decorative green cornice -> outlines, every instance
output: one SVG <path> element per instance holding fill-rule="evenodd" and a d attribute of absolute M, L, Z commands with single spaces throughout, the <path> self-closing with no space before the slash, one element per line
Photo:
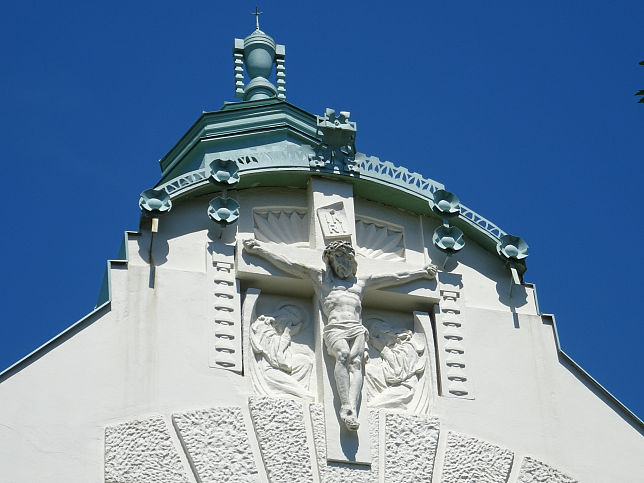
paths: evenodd
<path fill-rule="evenodd" d="M 277 98 L 266 99 L 225 104 L 220 111 L 204 113 L 180 140 L 160 162 L 163 174 L 155 188 L 164 190 L 174 199 L 216 192 L 217 188 L 207 181 L 211 174 L 210 165 L 217 160 L 231 160 L 239 167 L 240 180 L 236 190 L 256 186 L 276 186 L 305 187 L 312 175 L 339 177 L 354 184 L 355 194 L 367 199 L 383 202 L 427 216 L 438 216 L 431 210 L 429 202 L 433 202 L 433 192 L 445 189 L 442 184 L 387 161 L 360 153 L 351 156 L 351 163 L 320 162 L 321 154 L 325 152 L 325 133 L 319 130 L 321 118 Z M 494 253 L 497 242 L 507 232 L 461 203 L 460 213 L 450 223 Z"/>

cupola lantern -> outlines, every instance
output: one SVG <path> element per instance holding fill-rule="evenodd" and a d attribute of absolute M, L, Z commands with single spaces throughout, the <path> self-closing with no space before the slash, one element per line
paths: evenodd
<path fill-rule="evenodd" d="M 276 44 L 273 38 L 263 32 L 259 27 L 259 17 L 260 13 L 257 9 L 253 14 L 256 18 L 256 29 L 244 39 L 235 39 L 233 53 L 235 69 L 235 78 L 236 96 L 248 101 L 275 98 L 285 100 L 285 69 L 284 65 L 285 51 L 285 45 Z M 275 85 L 269 80 L 274 64 L 276 69 Z M 246 85 L 244 82 L 244 66 L 250 80 Z"/>

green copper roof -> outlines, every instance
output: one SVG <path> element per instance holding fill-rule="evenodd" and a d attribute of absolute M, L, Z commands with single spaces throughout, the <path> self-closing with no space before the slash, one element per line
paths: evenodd
<path fill-rule="evenodd" d="M 226 104 L 218 111 L 204 113 L 178 142 L 160 161 L 162 173 L 162 181 L 174 178 L 200 167 L 206 152 L 248 149 L 270 143 L 287 141 L 299 144 L 308 143 L 317 143 L 315 116 L 284 101 L 273 98 L 264 100 L 233 103 Z"/>

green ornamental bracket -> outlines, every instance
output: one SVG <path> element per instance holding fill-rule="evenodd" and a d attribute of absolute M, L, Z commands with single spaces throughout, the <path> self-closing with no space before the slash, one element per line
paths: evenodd
<path fill-rule="evenodd" d="M 238 220 L 240 207 L 239 203 L 234 199 L 222 196 L 217 196 L 210 201 L 207 212 L 211 220 L 223 227 L 234 223 Z"/>
<path fill-rule="evenodd" d="M 209 202 L 207 213 L 211 220 L 223 227 L 236 222 L 239 217 L 239 205 L 237 201 L 227 196 L 228 187 L 236 184 L 240 181 L 239 168 L 236 162 L 232 160 L 216 159 L 209 164 L 210 175 L 208 181 L 213 184 L 222 188 L 222 194 Z"/>
<path fill-rule="evenodd" d="M 450 218 L 457 217 L 461 211 L 459 198 L 455 194 L 440 188 L 433 193 L 433 199 L 429 201 L 430 208 L 443 219 L 443 224 L 448 225 L 448 219 Z"/>
<path fill-rule="evenodd" d="M 450 219 L 458 217 L 461 212 L 460 200 L 456 195 L 443 189 L 439 189 L 433 192 L 432 198 L 428 200 L 429 205 L 433 212 L 442 218 L 443 224 L 435 229 L 432 239 L 434 246 L 447 255 L 443 263 L 444 269 L 450 257 L 462 249 L 465 245 L 463 238 L 463 232 L 458 228 L 450 225 Z"/>
<path fill-rule="evenodd" d="M 459 228 L 440 225 L 434 231 L 432 239 L 434 246 L 441 251 L 449 255 L 455 254 L 465 246 L 465 242 L 463 239 L 463 232 Z"/>
<path fill-rule="evenodd" d="M 172 206 L 172 202 L 169 194 L 163 189 L 156 189 L 152 188 L 142 192 L 139 201 L 139 207 L 144 215 L 151 217 L 151 231 L 148 255 L 149 262 L 151 269 L 151 280 L 153 287 L 155 282 L 155 276 L 153 254 L 153 246 L 154 234 L 158 232 L 159 222 L 159 217 L 170 212 Z"/>
<path fill-rule="evenodd" d="M 226 188 L 239 182 L 240 178 L 239 173 L 239 168 L 236 162 L 231 160 L 216 159 L 209 164 L 210 175 L 208 179 L 213 184 Z"/>
<path fill-rule="evenodd" d="M 167 192 L 162 189 L 147 189 L 140 194 L 139 205 L 142 212 L 146 215 L 154 217 L 158 217 L 168 213 L 172 207 L 172 202 Z"/>
<path fill-rule="evenodd" d="M 139 201 L 139 206 L 143 214 L 152 218 L 151 231 L 154 233 L 158 232 L 158 221 L 159 217 L 168 213 L 169 213 L 172 207 L 172 202 L 169 194 L 163 189 L 156 189 L 152 188 L 142 192 Z"/>
<path fill-rule="evenodd" d="M 315 154 L 308 156 L 311 168 L 336 170 L 340 172 L 355 173 L 360 173 L 359 163 L 356 162 L 356 152 L 355 141 L 357 130 L 356 122 L 349 120 L 350 112 L 341 110 L 337 116 L 334 109 L 326 108 L 324 116 L 316 116 L 317 135 L 321 138 L 321 142 L 315 149 Z"/>
<path fill-rule="evenodd" d="M 505 260 L 510 269 L 512 277 L 512 283 L 510 287 L 510 293 L 511 295 L 513 285 L 521 285 L 521 276 L 526 270 L 525 260 L 528 256 L 528 244 L 522 238 L 508 234 L 501 236 L 496 247 L 497 252 L 501 258 Z"/>

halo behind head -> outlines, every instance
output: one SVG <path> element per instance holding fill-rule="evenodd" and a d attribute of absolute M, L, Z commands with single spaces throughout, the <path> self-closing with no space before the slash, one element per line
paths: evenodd
<path fill-rule="evenodd" d="M 275 315 L 275 319 L 283 317 L 290 317 L 295 320 L 300 321 L 303 325 L 307 319 L 304 314 L 302 308 L 292 304 L 286 304 L 281 306 L 280 306 L 278 310 Z"/>

